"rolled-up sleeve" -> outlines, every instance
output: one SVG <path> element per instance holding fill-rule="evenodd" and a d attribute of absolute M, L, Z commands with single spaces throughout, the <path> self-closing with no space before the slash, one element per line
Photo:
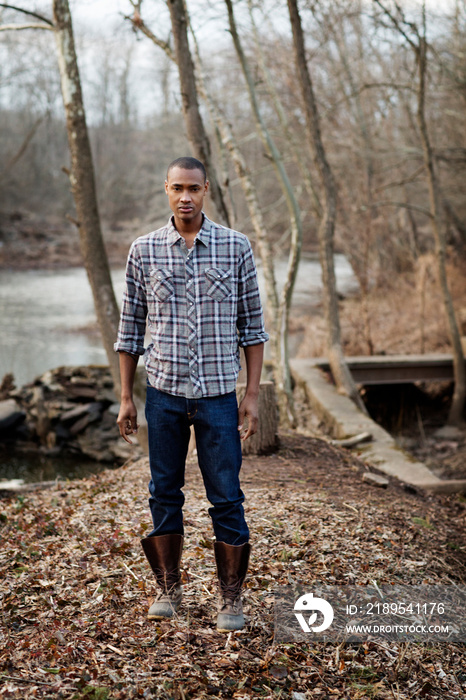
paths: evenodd
<path fill-rule="evenodd" d="M 130 354 L 140 355 L 144 354 L 144 342 L 146 326 L 147 308 L 146 296 L 144 280 L 138 254 L 136 242 L 131 247 L 128 258 L 126 273 L 126 285 L 124 293 L 117 339 L 113 349 L 117 352 L 126 352 Z"/>
<path fill-rule="evenodd" d="M 245 247 L 242 253 L 238 276 L 238 315 L 237 317 L 238 343 L 242 347 L 264 343 L 270 338 L 265 331 L 263 316 L 258 284 L 256 268 L 252 251 L 249 241 L 246 238 Z"/>

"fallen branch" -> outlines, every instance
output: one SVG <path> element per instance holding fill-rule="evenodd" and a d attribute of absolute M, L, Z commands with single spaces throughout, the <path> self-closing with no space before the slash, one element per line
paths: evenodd
<path fill-rule="evenodd" d="M 339 440 L 335 439 L 331 440 L 330 443 L 335 446 L 349 448 L 353 447 L 361 443 L 371 441 L 373 437 L 371 433 L 366 431 L 356 435 L 349 438 Z"/>

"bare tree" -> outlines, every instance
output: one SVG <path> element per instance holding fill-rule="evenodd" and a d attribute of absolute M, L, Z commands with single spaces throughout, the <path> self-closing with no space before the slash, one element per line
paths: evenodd
<path fill-rule="evenodd" d="M 76 209 L 82 256 L 92 291 L 97 317 L 115 388 L 118 394 L 120 386 L 118 360 L 113 349 L 119 322 L 119 312 L 113 288 L 108 261 L 102 236 L 95 184 L 92 156 L 88 134 L 79 73 L 75 49 L 71 15 L 68 0 L 53 0 L 53 13 L 56 43 L 71 160 L 70 182 Z"/>
<path fill-rule="evenodd" d="M 445 309 L 448 321 L 451 346 L 452 346 L 455 385 L 448 420 L 449 424 L 458 425 L 463 423 L 463 412 L 466 395 L 466 367 L 459 330 L 448 282 L 446 268 L 446 249 L 444 229 L 441 219 L 441 194 L 434 161 L 434 155 L 429 133 L 425 111 L 428 44 L 426 36 L 426 13 L 425 2 L 422 3 L 422 22 L 421 31 L 413 21 L 407 21 L 400 5 L 396 2 L 390 7 L 380 0 L 373 0 L 376 4 L 390 20 L 393 26 L 407 42 L 414 53 L 418 77 L 417 98 L 417 122 L 421 140 L 429 197 L 430 219 L 435 241 L 435 250 L 438 269 L 438 275 Z"/>
<path fill-rule="evenodd" d="M 346 29 L 344 21 L 346 17 L 338 14 L 330 8 L 325 12 L 325 22 L 317 20 L 323 31 L 327 30 L 336 47 L 342 70 L 337 76 L 341 92 L 346 98 L 349 110 L 354 113 L 359 137 L 356 141 L 361 158 L 358 169 L 361 174 L 363 182 L 360 195 L 362 199 L 358 212 L 359 245 L 354 245 L 354 240 L 350 239 L 345 251 L 350 260 L 361 290 L 362 312 L 368 353 L 372 356 L 374 349 L 371 334 L 371 326 L 368 302 L 370 271 L 370 255 L 373 244 L 373 228 L 372 224 L 376 211 L 374 207 L 374 178 L 375 172 L 374 153 L 371 132 L 362 102 L 363 94 L 358 88 L 357 81 L 350 63 Z M 359 3 L 358 11 L 352 19 L 352 25 L 361 25 L 361 8 Z M 362 27 L 356 26 L 354 35 L 361 42 Z M 313 4 L 313 14 L 317 19 L 317 5 Z"/>
<path fill-rule="evenodd" d="M 229 215 L 221 187 L 218 180 L 212 156 L 210 141 L 205 129 L 201 115 L 198 102 L 194 66 L 189 45 L 187 17 L 183 0 L 167 0 L 170 13 L 174 42 L 174 51 L 179 74 L 183 111 L 189 140 L 196 156 L 206 165 L 209 175 L 211 197 L 217 210 L 217 216 L 220 222 L 229 225 Z"/>
<path fill-rule="evenodd" d="M 85 266 L 92 291 L 96 313 L 115 388 L 118 393 L 120 384 L 118 361 L 113 349 L 119 322 L 119 312 L 114 293 L 108 262 L 101 231 L 95 186 L 92 156 L 88 135 L 73 33 L 72 23 L 68 0 L 53 0 L 53 21 L 34 13 L 24 11 L 41 22 L 41 29 L 44 25 L 53 29 L 55 38 L 60 73 L 62 94 L 66 117 L 68 138 L 71 160 L 71 169 L 69 175 L 77 216 L 76 224 L 79 232 L 81 249 Z M 21 8 L 5 5 L 1 5 L 22 12 Z"/>
<path fill-rule="evenodd" d="M 322 216 L 319 227 L 320 254 L 323 282 L 323 293 L 328 335 L 328 351 L 330 367 L 337 385 L 344 390 L 361 409 L 365 411 L 364 405 L 351 375 L 344 357 L 342 347 L 335 273 L 333 244 L 337 207 L 336 187 L 321 137 L 319 118 L 311 77 L 306 60 L 304 38 L 297 0 L 287 0 L 293 36 L 295 58 L 304 105 L 308 137 L 314 152 L 315 161 L 322 182 Z"/>
<path fill-rule="evenodd" d="M 280 367 L 282 371 L 277 388 L 281 396 L 286 397 L 287 405 L 282 408 L 281 418 L 284 423 L 294 423 L 291 380 L 289 365 L 288 328 L 292 296 L 301 254 L 302 240 L 302 227 L 301 212 L 295 194 L 284 165 L 282 156 L 274 141 L 262 115 L 258 100 L 254 79 L 245 53 L 243 49 L 236 23 L 233 6 L 231 0 L 225 0 L 228 12 L 230 31 L 246 83 L 252 111 L 256 126 L 266 152 L 273 164 L 289 211 L 291 227 L 291 237 L 286 278 L 280 296 L 278 315 L 280 346 Z"/>
<path fill-rule="evenodd" d="M 360 281 L 362 304 L 367 290 L 369 301 L 396 285 L 399 277 L 413 288 L 418 259 L 436 246 L 418 114 L 418 68 L 413 59 L 413 49 L 377 6 L 378 21 L 371 23 L 366 4 L 358 0 L 297 0 L 305 32 L 306 56 L 321 125 L 321 138 L 338 192 L 333 248 L 345 251 Z M 305 105 L 296 70 L 291 39 L 283 34 L 269 3 L 231 1 L 252 84 L 248 84 L 239 53 L 228 46 L 217 52 L 219 23 L 225 27 L 226 3 L 204 3 L 212 40 L 202 42 L 202 72 L 196 62 L 192 35 L 188 42 L 196 68 L 198 104 L 210 141 L 215 167 L 227 201 L 231 225 L 254 232 L 257 251 L 263 262 L 276 386 L 291 389 L 286 372 L 281 369 L 282 350 L 286 365 L 288 320 L 277 312 L 284 298 L 277 290 L 273 254 L 291 245 L 298 234 L 294 214 L 261 126 L 265 126 L 287 174 L 302 223 L 304 242 L 308 252 L 314 251 L 324 198 L 322 178 L 310 145 Z M 168 26 L 166 41 L 155 38 L 136 11 L 140 3 L 133 1 L 133 27 L 169 51 L 170 63 L 153 60 L 152 72 L 139 70 L 138 45 L 123 45 L 119 36 L 98 49 L 91 74 L 81 73 L 81 80 L 90 82 L 88 114 L 101 216 L 123 242 L 125 221 L 137 227 L 136 216 L 157 221 L 164 194 L 159 186 L 163 163 L 179 148 L 194 152 L 185 136 L 174 39 L 167 0 L 145 5 L 164 15 L 154 27 Z M 59 169 L 66 156 L 66 132 L 62 127 L 60 86 L 48 40 L 55 23 L 36 13 L 25 14 L 16 26 L 46 28 L 50 31 L 8 32 L 13 9 L 3 13 L 6 26 L 0 37 L 0 161 L 15 163 L 3 175 L 0 199 L 4 213 L 11 209 L 44 213 L 71 206 L 71 198 Z M 464 27 L 464 0 L 456 3 L 456 14 L 436 8 L 439 19 L 427 48 L 424 110 L 437 187 L 441 182 L 440 209 L 436 208 L 440 228 L 458 262 L 465 253 L 464 173 L 466 161 Z M 359 304 L 356 328 L 341 325 L 342 344 L 346 352 L 371 352 L 371 337 Z M 394 333 L 384 340 L 384 329 L 396 326 L 392 318 L 370 317 L 374 342 L 384 352 L 406 351 L 406 334 Z M 431 307 L 426 296 L 424 350 L 434 350 L 438 339 L 431 330 Z M 401 22 L 392 0 L 381 0 L 416 45 L 420 43 L 413 29 Z M 310 351 L 318 355 L 326 353 L 325 333 L 308 339 Z M 163 99 L 157 94 L 157 77 L 165 69 Z M 440 342 L 445 342 L 443 313 L 439 321 Z M 34 135 L 34 123 L 42 114 L 46 116 Z M 153 80 L 142 98 L 140 84 Z M 413 328 L 413 343 L 420 328 Z"/>
<path fill-rule="evenodd" d="M 219 222 L 229 226 L 229 214 L 222 189 L 217 176 L 209 137 L 205 129 L 198 102 L 194 65 L 189 44 L 187 16 L 183 0 L 167 0 L 171 21 L 174 43 L 173 53 L 178 70 L 183 112 L 188 137 L 194 156 L 205 164 L 209 176 L 211 200 L 214 208 L 212 215 Z M 167 42 L 163 42 L 155 36 L 142 20 L 141 13 L 142 0 L 130 0 L 135 12 L 131 19 L 135 28 L 140 30 L 158 45 L 171 50 Z"/>
<path fill-rule="evenodd" d="M 298 166 L 305 188 L 310 200 L 312 209 L 318 218 L 321 216 L 321 205 L 318 191 L 312 179 L 309 167 L 309 155 L 308 150 L 298 138 L 291 125 L 282 99 L 279 93 L 279 88 L 272 77 L 261 42 L 257 24 L 254 18 L 254 13 L 253 0 L 248 0 L 248 5 L 255 45 L 259 66 L 285 137 L 293 157 Z M 263 12 L 264 20 L 268 20 Z"/>

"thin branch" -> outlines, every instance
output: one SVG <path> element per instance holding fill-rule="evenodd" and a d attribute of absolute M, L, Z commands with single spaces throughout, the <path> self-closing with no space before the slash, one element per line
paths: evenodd
<path fill-rule="evenodd" d="M 396 181 L 384 184 L 374 189 L 374 192 L 378 192 L 394 187 L 400 187 L 406 184 L 413 182 L 424 170 L 424 165 L 421 165 L 416 171 L 404 179 L 400 181 Z"/>
<path fill-rule="evenodd" d="M 401 17 L 401 23 L 383 3 L 379 0 L 373 0 L 373 1 L 391 21 L 391 22 L 417 54 L 418 46 L 410 37 L 402 25 L 409 27 L 416 35 L 419 39 L 419 33 L 416 26 L 405 19 L 400 6 L 395 2 L 395 7 Z"/>
<path fill-rule="evenodd" d="M 0 31 L 12 31 L 32 29 L 39 29 L 43 30 L 54 31 L 54 27 L 47 24 L 26 24 L 22 25 L 18 24 L 13 24 L 9 25 L 0 25 Z"/>
<path fill-rule="evenodd" d="M 424 208 L 419 206 L 410 204 L 405 202 L 401 202 L 386 200 L 388 201 L 378 201 L 371 204 L 371 208 L 376 208 L 387 206 L 398 207 L 407 209 L 421 213 L 427 217 L 432 218 L 430 210 Z"/>
<path fill-rule="evenodd" d="M 48 25 L 52 28 L 54 27 L 53 22 L 44 16 L 32 11 L 26 10 L 22 8 L 8 4 L 0 3 L 0 7 L 7 9 L 9 9 L 34 17 Z"/>
<path fill-rule="evenodd" d="M 434 156 L 436 160 L 449 163 L 464 163 L 466 160 L 466 149 L 460 147 L 458 148 L 450 148 L 439 150 L 434 150 Z"/>
<path fill-rule="evenodd" d="M 412 92 L 416 92 L 416 88 L 408 84 L 400 84 L 389 82 L 377 82 L 373 83 L 365 83 L 356 90 L 349 93 L 329 106 L 322 114 L 327 115 L 343 103 L 360 95 L 366 90 L 382 88 L 388 88 L 396 90 L 407 90 Z"/>
<path fill-rule="evenodd" d="M 125 19 L 131 22 L 135 32 L 140 31 L 150 39 L 155 44 L 163 50 L 170 60 L 175 61 L 175 56 L 168 42 L 158 38 L 147 26 L 141 16 L 141 7 L 142 3 L 141 0 L 129 0 L 134 9 L 134 12 L 132 16 L 124 15 L 124 19 Z"/>
<path fill-rule="evenodd" d="M 24 154 L 29 144 L 32 140 L 36 133 L 38 128 L 43 121 L 44 117 L 40 117 L 34 124 L 29 132 L 26 136 L 16 154 L 9 160 L 4 169 L 3 173 L 0 174 L 0 182 L 5 179 L 6 174 L 8 173 L 21 158 Z"/>

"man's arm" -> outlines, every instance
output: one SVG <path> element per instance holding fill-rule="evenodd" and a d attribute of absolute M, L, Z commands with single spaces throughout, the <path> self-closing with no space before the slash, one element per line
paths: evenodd
<path fill-rule="evenodd" d="M 126 436 L 132 434 L 136 434 L 138 430 L 137 417 L 137 410 L 133 400 L 133 389 L 135 376 L 138 360 L 138 355 L 132 355 L 128 353 L 120 351 L 119 356 L 121 387 L 121 401 L 119 414 L 117 420 L 121 436 L 132 445 L 132 441 Z"/>
<path fill-rule="evenodd" d="M 257 432 L 258 426 L 258 399 L 263 359 L 264 347 L 264 343 L 261 343 L 253 345 L 245 346 L 244 351 L 246 361 L 247 375 L 246 393 L 239 407 L 238 414 L 238 429 L 241 435 L 241 439 L 245 440 Z M 247 426 L 243 431 L 243 427 L 245 418 L 247 419 Z"/>

